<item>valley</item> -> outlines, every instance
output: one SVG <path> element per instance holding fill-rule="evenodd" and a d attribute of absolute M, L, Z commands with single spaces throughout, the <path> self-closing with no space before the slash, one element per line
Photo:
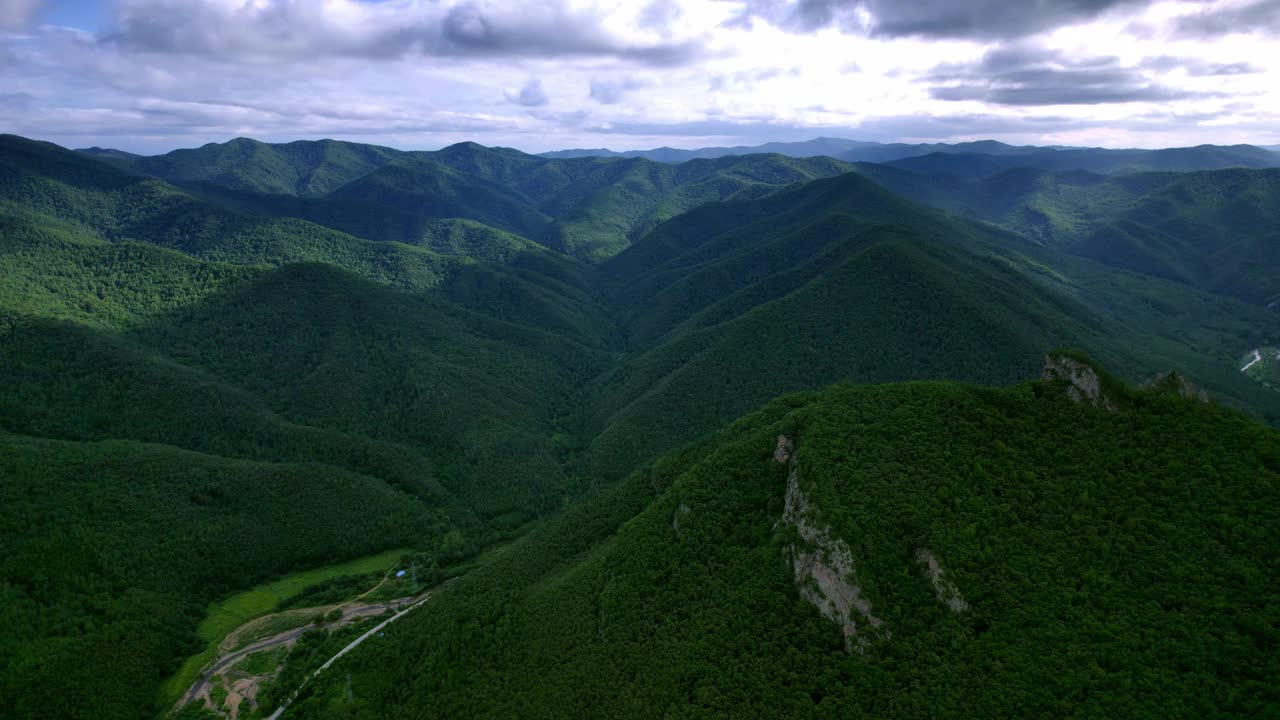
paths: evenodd
<path fill-rule="evenodd" d="M 187 706 L 204 707 L 220 712 L 226 710 L 234 720 L 241 714 L 279 716 L 271 707 L 258 707 L 257 697 L 264 685 L 274 679 L 288 658 L 288 653 L 305 633 L 318 631 L 331 633 L 357 623 L 362 629 L 369 623 L 361 621 L 376 617 L 379 621 L 324 662 L 315 672 L 319 673 L 391 623 L 429 599 L 431 591 L 379 603 L 361 603 L 359 596 L 347 602 L 296 610 L 288 620 L 277 614 L 256 619 L 256 623 L 279 624 L 293 624 L 300 621 L 306 623 L 245 645 L 232 641 L 235 636 L 252 632 L 251 623 L 236 629 L 219 648 L 220 654 L 210 663 L 200 669 L 200 676 L 183 694 L 174 707 L 174 712 L 180 714 Z M 215 704 L 212 696 L 214 689 L 225 684 L 229 672 L 237 676 L 225 700 Z M 298 688 L 281 688 L 283 692 L 290 693 Z M 245 700 L 249 705 L 242 709 Z"/>
<path fill-rule="evenodd" d="M 3 622 L 22 631 L 3 641 L 0 693 L 13 717 L 39 717 L 56 702 L 73 718 L 265 717 L 300 688 L 284 717 L 599 716 L 652 717 L 656 709 L 780 716 L 961 714 L 965 704 L 1053 716 L 1079 701 L 1097 717 L 1129 714 L 1135 687 L 1160 688 L 1163 713 L 1259 713 L 1272 698 L 1274 612 L 1274 568 L 1261 549 L 1274 544 L 1280 385 L 1273 380 L 1280 319 L 1271 307 L 1278 187 L 1267 157 L 1242 148 L 1193 148 L 1147 157 L 986 147 L 930 147 L 896 159 L 727 153 L 702 159 L 537 155 L 465 142 L 428 153 L 335 141 L 261 142 L 243 139 L 155 156 L 84 151 L 3 135 L 0 144 L 0 435 Z M 1060 348 L 1108 399 L 1077 404 L 1045 359 Z M 1178 674 L 1193 674 L 1209 701 L 1178 688 Z M 419 588 L 387 576 L 409 563 Z M 790 464 L 771 461 L 782 435 Z M 934 688 L 895 697 L 890 687 Z"/>
<path fill-rule="evenodd" d="M 183 694 L 183 704 L 189 701 L 195 678 L 204 672 L 206 683 L 209 673 L 203 671 L 210 663 L 221 664 L 222 654 L 242 648 L 246 636 L 256 639 L 263 626 L 279 628 L 281 619 L 306 626 L 316 613 L 296 610 L 277 613 L 272 612 L 310 587 L 320 586 L 327 581 L 389 568 L 385 575 L 390 576 L 394 565 L 408 550 L 392 550 L 345 563 L 303 571 L 237 594 L 211 605 L 197 629 L 197 634 L 207 645 L 201 652 L 186 659 L 179 670 L 162 686 L 159 704 L 163 706 L 173 703 L 179 694 Z M 338 606 L 326 607 L 322 615 Z M 379 587 L 386 580 L 385 576 L 379 582 Z M 298 624 L 287 629 L 292 632 Z"/>

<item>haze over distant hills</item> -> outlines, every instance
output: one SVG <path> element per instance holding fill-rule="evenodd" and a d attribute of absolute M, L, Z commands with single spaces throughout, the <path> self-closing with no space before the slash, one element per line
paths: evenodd
<path fill-rule="evenodd" d="M 1181 171 L 1219 169 L 1230 167 L 1280 167 L 1280 155 L 1275 154 L 1276 149 L 1245 145 L 1223 146 L 1203 145 L 1194 147 L 1155 150 L 1092 148 L 1057 146 L 1015 146 L 991 140 L 958 143 L 888 144 L 833 138 L 817 138 L 809 141 L 768 143 L 755 146 L 713 147 L 689 150 L 670 148 L 617 152 L 601 149 L 575 149 L 542 153 L 542 157 L 640 157 L 656 161 L 677 163 L 697 158 L 710 158 L 758 153 L 775 153 L 795 157 L 826 156 L 852 162 L 892 163 L 910 158 L 927 158 L 902 165 L 908 169 L 933 165 L 932 171 L 970 175 L 983 174 L 1014 167 L 1034 167 L 1046 169 L 1080 169 L 1102 172 L 1157 170 Z"/>
<path fill-rule="evenodd" d="M 751 146 L 715 147 L 692 149 L 660 148 L 617 152 L 605 149 L 570 149 L 540 153 L 545 157 L 637 157 L 666 162 L 681 162 L 692 159 L 760 153 L 774 153 L 797 157 L 805 157 L 822 155 L 845 159 L 852 157 L 860 161 L 879 162 L 933 152 L 972 152 L 994 154 L 1029 152 L 1040 148 L 1029 146 L 1014 146 L 992 140 L 951 144 L 943 143 L 910 144 L 902 143 L 884 143 L 827 137 L 821 137 L 810 140 L 791 142 L 774 142 Z"/>

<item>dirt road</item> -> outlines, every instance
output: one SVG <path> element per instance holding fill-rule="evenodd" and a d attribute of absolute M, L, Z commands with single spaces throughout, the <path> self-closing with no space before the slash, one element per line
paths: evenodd
<path fill-rule="evenodd" d="M 369 638 L 380 632 L 388 625 L 421 605 L 431 598 L 432 591 L 428 591 L 413 599 L 411 603 L 389 618 L 380 623 L 350 643 L 328 660 L 308 678 L 317 676 L 339 659 Z M 287 708 L 291 700 L 291 698 L 269 716 L 267 720 L 277 720 Z M 294 691 L 294 697 L 301 687 Z M 443 585 L 446 585 L 453 580 L 449 580 Z"/>
<path fill-rule="evenodd" d="M 179 709 L 196 700 L 206 693 L 214 677 L 240 660 L 253 653 L 291 644 L 307 631 L 319 627 L 317 624 L 311 623 L 255 642 L 241 649 L 220 656 L 187 691 L 179 701 L 174 709 Z M 389 609 L 398 609 L 410 603 L 416 604 L 422 602 L 427 597 L 419 596 L 393 600 L 383 603 L 372 603 L 349 607 L 342 607 L 344 614 L 340 620 L 325 625 L 330 628 L 340 627 L 356 620 L 381 614 Z M 397 615 L 377 627 L 383 626 Z M 329 608 L 321 608 L 317 611 L 323 611 Z"/>
<path fill-rule="evenodd" d="M 183 707 L 193 701 L 203 693 L 215 675 L 252 653 L 273 648 L 294 641 L 308 630 L 316 626 L 309 624 L 251 644 L 242 649 L 226 655 L 218 659 L 188 690 L 179 702 L 178 707 Z"/>

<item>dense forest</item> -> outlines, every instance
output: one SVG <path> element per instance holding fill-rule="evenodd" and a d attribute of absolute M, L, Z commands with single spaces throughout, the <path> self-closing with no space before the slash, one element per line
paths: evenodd
<path fill-rule="evenodd" d="M 295 571 L 404 547 L 432 580 L 447 561 L 476 568 L 382 641 L 343 660 L 356 678 L 353 708 L 331 682 L 317 684 L 289 716 L 530 715 L 590 714 L 701 716 L 734 705 L 761 717 L 854 712 L 878 716 L 960 715 L 964 698 L 1051 716 L 1075 702 L 1095 716 L 1131 714 L 1141 692 L 1160 687 L 1160 714 L 1259 714 L 1272 705 L 1276 568 L 1260 549 L 1274 545 L 1277 391 L 1268 362 L 1241 373 L 1247 352 L 1280 345 L 1271 284 L 1274 170 L 1072 176 L 1058 168 L 947 176 L 822 157 L 731 155 L 673 163 L 626 157 L 548 158 L 467 143 L 428 153 L 328 141 L 273 145 L 245 139 L 152 157 L 73 150 L 0 135 L 0 474 L 3 595 L 11 633 L 0 651 L 0 700 L 14 717 L 156 717 L 158 689 L 185 659 L 205 649 L 195 630 L 213 601 Z M 794 439 L 815 507 L 856 553 L 866 594 L 888 628 L 864 653 L 845 654 L 838 631 L 801 598 L 785 561 L 785 469 L 768 460 L 779 432 Z M 1174 367 L 1205 389 L 1212 407 L 1127 389 L 1121 414 L 1076 408 L 1038 378 L 1046 351 L 1078 346 L 1132 384 Z M 911 558 L 912 542 L 937 554 L 973 611 L 955 618 L 937 610 Z M 364 576 L 310 588 L 289 605 L 347 596 Z M 944 380 L 1010 386 L 1002 391 L 933 383 L 814 390 L 833 384 Z M 311 636 L 289 673 L 299 673 L 341 635 Z M 1097 240 L 1116 227 L 1139 237 L 1143 254 Z M 1008 184 L 1004 209 L 975 203 Z M 518 536 L 508 551 L 478 560 L 475 553 Z"/>
<path fill-rule="evenodd" d="M 711 438 L 661 459 L 522 540 L 511 556 L 464 578 L 397 633 L 346 661 L 355 699 L 346 702 L 340 672 L 324 676 L 289 710 L 292 717 L 832 717 L 1264 717 L 1280 708 L 1276 545 L 1280 540 L 1280 437 L 1237 413 L 1158 391 L 1121 391 L 1115 412 L 1070 401 L 1060 382 L 1036 382 L 999 390 L 928 382 L 833 389 L 785 397 Z M 859 625 L 860 649 L 850 651 L 840 629 L 797 591 L 796 531 L 785 519 L 795 491 L 807 495 L 810 517 L 848 545 L 869 622 Z M 790 439 L 794 462 L 776 462 L 778 434 Z M 923 554 L 942 569 L 947 595 L 932 581 Z"/>

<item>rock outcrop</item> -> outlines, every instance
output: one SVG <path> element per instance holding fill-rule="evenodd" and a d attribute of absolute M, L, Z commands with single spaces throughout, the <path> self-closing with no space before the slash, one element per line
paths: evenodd
<path fill-rule="evenodd" d="M 785 435 L 779 434 L 773 457 L 774 461 L 785 465 L 790 459 L 794 448 L 790 439 Z"/>
<path fill-rule="evenodd" d="M 673 514 L 671 525 L 672 529 L 678 534 L 680 530 L 680 517 L 690 512 L 689 506 L 681 502 Z"/>
<path fill-rule="evenodd" d="M 820 514 L 800 486 L 799 468 L 794 447 L 789 439 L 781 435 L 773 458 L 779 462 L 789 462 L 789 471 L 782 522 L 797 530 L 800 540 L 789 548 L 795 582 L 802 597 L 815 606 L 821 614 L 839 625 L 844 636 L 846 650 L 864 652 L 869 645 L 868 629 L 878 629 L 882 635 L 888 636 L 882 620 L 873 614 L 871 604 L 859 587 L 851 549 L 845 541 L 835 535 L 830 527 L 821 522 Z"/>
<path fill-rule="evenodd" d="M 1113 412 L 1117 411 L 1118 407 L 1112 398 L 1108 397 L 1103 388 L 1101 379 L 1095 369 L 1087 363 L 1068 356 L 1057 354 L 1050 354 L 1045 357 L 1041 379 L 1047 381 L 1063 380 L 1068 384 L 1066 392 L 1074 402 L 1086 404 Z"/>
<path fill-rule="evenodd" d="M 946 578 L 944 570 L 933 552 L 929 549 L 921 548 L 916 553 L 917 561 L 921 564 L 924 575 L 930 582 L 939 601 L 954 613 L 964 612 L 969 606 L 954 583 Z"/>
<path fill-rule="evenodd" d="M 1210 398 L 1207 392 L 1193 383 L 1186 377 L 1174 371 L 1170 371 L 1162 373 L 1158 373 L 1144 383 L 1142 388 L 1161 390 L 1175 393 L 1184 398 L 1206 403 L 1210 403 Z"/>

